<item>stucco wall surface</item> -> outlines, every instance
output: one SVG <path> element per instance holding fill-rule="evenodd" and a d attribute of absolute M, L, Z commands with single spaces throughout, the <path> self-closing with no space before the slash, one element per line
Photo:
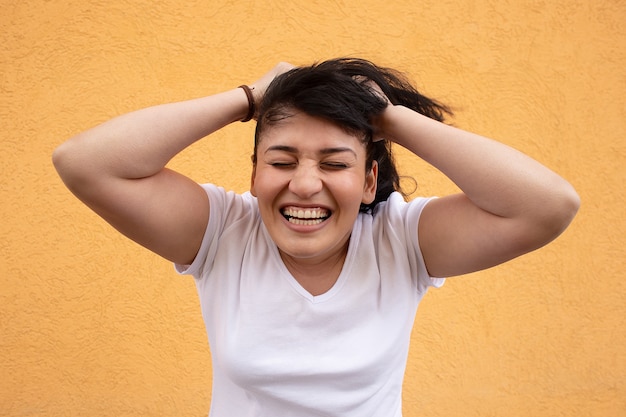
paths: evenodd
<path fill-rule="evenodd" d="M 171 265 L 120 236 L 73 197 L 56 176 L 51 163 L 51 151 L 66 138 L 121 113 L 154 104 L 181 100 L 221 91 L 255 79 L 281 59 L 300 65 L 337 56 L 361 56 L 406 71 L 426 93 L 456 108 L 455 125 L 498 139 L 531 155 L 571 181 L 582 197 L 582 208 L 570 228 L 551 245 L 499 268 L 449 280 L 443 289 L 428 293 L 418 313 L 404 391 L 404 416 L 621 417 L 626 415 L 625 259 L 626 49 L 626 1 L 616 0 L 331 1 L 195 1 L 5 0 L 0 3 L 0 202 L 0 416 L 204 416 L 210 404 L 211 360 L 192 280 L 175 274 Z M 170 165 L 200 182 L 211 181 L 242 192 L 249 184 L 252 125 L 237 124 L 227 128 L 180 154 Z M 417 178 L 417 195 L 442 195 L 456 190 L 452 184 L 433 169 L 399 151 L 402 173 Z"/>

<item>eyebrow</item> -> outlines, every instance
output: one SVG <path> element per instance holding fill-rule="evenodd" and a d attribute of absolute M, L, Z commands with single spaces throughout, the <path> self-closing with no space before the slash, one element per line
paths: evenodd
<path fill-rule="evenodd" d="M 357 156 L 356 152 L 352 149 L 348 147 L 333 147 L 331 148 L 325 148 L 320 150 L 319 153 L 323 155 L 327 155 L 347 152 L 352 154 L 356 157 Z M 290 153 L 294 153 L 292 154 L 298 153 L 298 149 L 295 147 L 284 145 L 275 145 L 270 147 L 264 152 L 267 153 L 273 151 L 280 151 Z"/>

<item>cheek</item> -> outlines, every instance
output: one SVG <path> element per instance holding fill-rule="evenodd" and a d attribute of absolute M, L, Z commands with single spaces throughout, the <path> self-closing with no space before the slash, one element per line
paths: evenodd
<path fill-rule="evenodd" d="M 353 207 L 353 206 L 360 207 L 363 196 L 365 180 L 363 176 L 358 175 L 354 175 L 349 178 L 346 178 L 342 181 L 337 181 L 334 185 L 333 189 L 331 190 L 337 199 L 341 201 L 342 204 Z"/>
<path fill-rule="evenodd" d="M 258 168 L 253 171 L 251 182 L 251 192 L 259 201 L 271 199 L 277 193 L 281 186 L 281 178 L 275 174 L 271 175 L 268 171 L 262 168 Z"/>

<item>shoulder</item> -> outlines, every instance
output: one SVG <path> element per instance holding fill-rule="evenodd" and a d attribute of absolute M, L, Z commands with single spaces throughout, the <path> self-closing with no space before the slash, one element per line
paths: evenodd
<path fill-rule="evenodd" d="M 388 200 L 378 204 L 372 214 L 361 214 L 360 219 L 360 234 L 356 235 L 360 239 L 361 250 L 367 251 L 361 254 L 361 258 L 374 257 L 378 263 L 378 269 L 385 272 L 387 277 L 391 276 L 396 278 L 403 276 L 411 279 L 421 291 L 431 286 L 440 286 L 444 281 L 432 279 L 427 271 L 421 251 L 418 233 L 418 226 L 423 209 L 437 197 L 418 197 L 407 202 L 400 193 L 392 193 Z M 368 244 L 364 242 L 371 242 L 371 248 Z"/>
<path fill-rule="evenodd" d="M 233 205 L 240 204 L 246 205 L 252 207 L 256 207 L 256 198 L 248 191 L 242 193 L 238 193 L 234 191 L 227 190 L 220 186 L 211 183 L 201 184 L 201 186 L 209 197 L 211 203 L 215 202 L 219 206 L 229 207 Z"/>
<path fill-rule="evenodd" d="M 410 201 L 405 201 L 403 196 L 399 193 L 393 192 L 387 200 L 378 204 L 372 214 L 366 214 L 362 213 L 359 217 L 359 221 L 362 237 L 366 238 L 369 234 L 380 250 L 383 247 L 391 247 L 394 251 L 398 251 L 402 250 L 412 252 L 419 250 L 418 233 L 418 226 L 423 209 L 433 198 L 418 197 Z"/>
<path fill-rule="evenodd" d="M 248 192 L 240 194 L 233 191 L 228 191 L 221 187 L 211 184 L 201 184 L 207 194 L 210 205 L 210 216 L 203 237 L 200 249 L 191 265 L 177 265 L 177 269 L 180 273 L 197 275 L 208 264 L 212 262 L 219 248 L 232 252 L 232 250 L 241 248 L 244 241 L 259 228 L 261 222 L 256 198 Z"/>
<path fill-rule="evenodd" d="M 257 199 L 248 192 L 238 193 L 234 191 L 227 191 L 222 187 L 211 184 L 201 184 L 208 196 L 210 205 L 210 216 L 209 223 L 216 225 L 227 223 L 232 220 L 244 217 L 256 217 L 258 214 L 258 208 Z"/>
<path fill-rule="evenodd" d="M 408 224 L 417 223 L 424 207 L 436 197 L 417 197 L 407 202 L 399 192 L 393 192 L 386 201 L 379 203 L 372 214 L 374 222 L 380 224 L 381 227 L 390 225 L 390 221 L 392 226 L 397 225 L 397 222 Z"/>

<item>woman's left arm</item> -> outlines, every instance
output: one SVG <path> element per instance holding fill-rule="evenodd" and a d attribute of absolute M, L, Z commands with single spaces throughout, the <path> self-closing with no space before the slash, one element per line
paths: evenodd
<path fill-rule="evenodd" d="M 501 143 L 436 121 L 402 106 L 389 105 L 379 120 L 380 132 L 386 140 L 391 140 L 408 149 L 446 175 L 461 189 L 462 193 L 443 197 L 430 202 L 423 210 L 418 229 L 420 245 L 429 273 L 433 276 L 450 276 L 459 275 L 491 267 L 543 246 L 558 236 L 569 224 L 579 208 L 579 197 L 571 185 L 563 178 L 531 158 Z"/>

